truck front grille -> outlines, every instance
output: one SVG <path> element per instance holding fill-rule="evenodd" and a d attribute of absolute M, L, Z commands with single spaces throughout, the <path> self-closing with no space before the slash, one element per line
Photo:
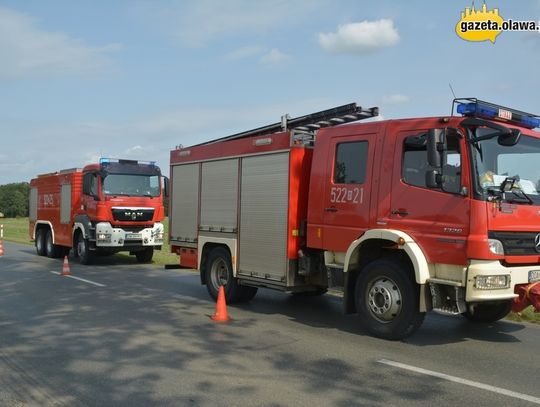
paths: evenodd
<path fill-rule="evenodd" d="M 536 239 L 540 233 L 534 232 L 496 232 L 492 231 L 487 234 L 489 238 L 501 241 L 506 255 L 512 255 L 516 256 L 523 255 L 540 255 L 540 245 L 536 247 L 536 241 L 540 241 L 540 237 Z"/>
<path fill-rule="evenodd" d="M 148 221 L 152 220 L 154 212 L 154 208 L 112 208 L 113 219 L 117 221 L 131 221 L 135 222 Z"/>

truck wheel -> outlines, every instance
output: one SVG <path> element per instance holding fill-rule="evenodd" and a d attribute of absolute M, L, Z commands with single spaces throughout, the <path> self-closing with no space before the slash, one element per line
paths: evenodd
<path fill-rule="evenodd" d="M 141 263 L 147 263 L 151 262 L 153 255 L 154 250 L 153 247 L 151 247 L 135 253 L 138 262 Z"/>
<path fill-rule="evenodd" d="M 400 340 L 410 335 L 418 329 L 423 321 L 425 314 L 419 311 L 419 290 L 412 278 L 408 269 L 398 262 L 386 259 L 378 259 L 367 265 L 361 272 L 356 282 L 355 291 L 355 297 L 356 305 L 359 315 L 370 334 L 384 339 L 395 340 Z"/>
<path fill-rule="evenodd" d="M 248 302 L 254 298 L 257 293 L 258 289 L 257 287 L 245 286 L 240 285 L 239 287 L 240 291 L 240 295 L 238 301 L 236 302 Z"/>
<path fill-rule="evenodd" d="M 45 242 L 45 230 L 43 229 L 38 229 L 36 232 L 35 241 L 35 245 L 37 254 L 40 256 L 44 256 L 46 255 Z"/>
<path fill-rule="evenodd" d="M 257 292 L 257 288 L 239 285 L 237 279 L 233 277 L 231 258 L 228 250 L 222 247 L 217 247 L 212 249 L 206 260 L 205 267 L 205 278 L 207 290 L 213 299 L 217 299 L 219 287 L 223 284 L 225 293 L 226 301 L 230 303 L 246 302 L 252 299 Z"/>
<path fill-rule="evenodd" d="M 82 233 L 78 233 L 77 240 L 75 248 L 75 253 L 78 258 L 80 263 L 84 265 L 88 265 L 92 262 L 93 256 L 89 249 L 89 245 L 88 240 L 83 237 Z"/>
<path fill-rule="evenodd" d="M 462 315 L 469 320 L 473 322 L 484 323 L 491 323 L 499 320 L 505 317 L 511 311 L 512 305 L 511 299 L 506 301 L 492 302 L 485 303 L 469 304 L 467 307 L 467 311 Z"/>
<path fill-rule="evenodd" d="M 53 243 L 52 231 L 50 229 L 46 231 L 45 240 L 45 253 L 47 257 L 54 258 L 59 258 L 61 255 L 61 248 Z"/>

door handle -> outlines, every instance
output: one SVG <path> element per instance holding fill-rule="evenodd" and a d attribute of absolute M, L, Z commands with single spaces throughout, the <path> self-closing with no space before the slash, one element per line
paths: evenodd
<path fill-rule="evenodd" d="M 409 214 L 406 210 L 402 209 L 403 210 L 394 210 L 390 213 L 393 215 L 406 216 Z"/>
<path fill-rule="evenodd" d="M 338 209 L 334 207 L 331 207 L 323 209 L 327 212 L 337 212 L 338 210 Z"/>

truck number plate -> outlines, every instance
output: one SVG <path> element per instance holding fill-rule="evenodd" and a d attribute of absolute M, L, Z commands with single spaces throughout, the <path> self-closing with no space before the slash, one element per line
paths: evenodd
<path fill-rule="evenodd" d="M 125 238 L 128 239 L 141 239 L 142 237 L 143 236 L 139 233 L 128 233 Z"/>
<path fill-rule="evenodd" d="M 540 281 L 540 270 L 530 270 L 528 273 L 528 282 L 531 283 L 535 282 Z"/>

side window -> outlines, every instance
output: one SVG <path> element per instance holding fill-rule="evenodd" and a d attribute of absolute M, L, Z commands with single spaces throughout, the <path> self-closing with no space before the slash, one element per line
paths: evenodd
<path fill-rule="evenodd" d="M 95 173 L 86 173 L 83 178 L 83 192 L 84 194 L 93 196 L 97 195 L 97 178 Z"/>
<path fill-rule="evenodd" d="M 420 142 L 413 145 L 404 144 L 404 149 L 402 173 L 402 177 L 404 182 L 411 185 L 426 188 L 426 173 L 430 170 L 435 169 L 428 164 L 426 144 Z M 450 134 L 447 138 L 447 150 L 446 159 L 443 164 L 442 173 L 444 183 L 443 188 L 444 192 L 459 193 L 461 188 L 461 160 L 459 140 L 458 136 Z M 418 136 L 418 141 L 426 137 L 426 133 Z"/>
<path fill-rule="evenodd" d="M 346 142 L 337 144 L 334 171 L 334 184 L 361 184 L 365 182 L 366 171 L 368 155 L 368 141 L 359 141 L 357 142 Z"/>

